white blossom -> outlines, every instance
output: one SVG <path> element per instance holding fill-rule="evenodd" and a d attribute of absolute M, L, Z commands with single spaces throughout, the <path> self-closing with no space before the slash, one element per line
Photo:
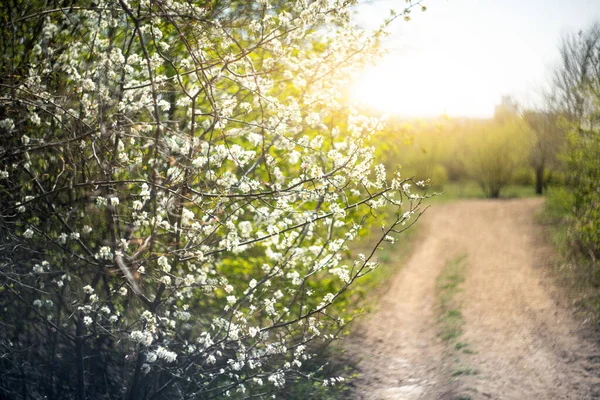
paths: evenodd
<path fill-rule="evenodd" d="M 65 244 L 68 237 L 69 236 L 65 233 L 61 233 L 58 238 L 58 243 L 63 245 Z"/>
<path fill-rule="evenodd" d="M 167 273 L 171 271 L 171 266 L 168 261 L 167 257 L 163 256 L 160 256 L 157 262 L 162 271 Z"/>
<path fill-rule="evenodd" d="M 157 357 L 164 360 L 168 363 L 174 362 L 177 358 L 177 354 L 164 348 L 165 347 L 159 347 L 156 351 L 156 353 Z"/>
<path fill-rule="evenodd" d="M 0 129 L 2 129 L 6 130 L 10 132 L 11 131 L 15 128 L 14 122 L 13 120 L 9 118 L 4 118 L 6 119 L 0 120 Z"/>
<path fill-rule="evenodd" d="M 130 339 L 135 342 L 145 346 L 150 346 L 152 343 L 154 339 L 151 333 L 147 331 L 141 331 L 135 330 L 137 331 L 132 331 L 130 335 Z"/>
<path fill-rule="evenodd" d="M 113 255 L 112 250 L 109 246 L 102 246 L 99 250 L 97 254 L 95 256 L 96 259 L 105 260 L 111 260 L 113 259 Z"/>
<path fill-rule="evenodd" d="M 83 287 L 83 289 L 84 293 L 89 294 L 90 294 L 94 293 L 94 289 L 89 285 L 87 285 Z"/>

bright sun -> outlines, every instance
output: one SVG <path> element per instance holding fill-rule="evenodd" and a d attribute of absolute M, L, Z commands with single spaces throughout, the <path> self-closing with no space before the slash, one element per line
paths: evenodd
<path fill-rule="evenodd" d="M 489 117 L 492 113 L 496 99 L 490 96 L 489 84 L 485 77 L 467 69 L 459 64 L 438 59 L 427 59 L 423 57 L 403 57 L 388 55 L 376 65 L 365 71 L 358 78 L 351 91 L 351 99 L 359 105 L 371 107 L 383 112 L 412 117 L 433 117 L 444 113 L 452 116 Z"/>

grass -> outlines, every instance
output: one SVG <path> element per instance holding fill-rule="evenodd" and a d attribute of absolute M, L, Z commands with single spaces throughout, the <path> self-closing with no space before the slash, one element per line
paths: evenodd
<path fill-rule="evenodd" d="M 461 309 L 461 303 L 458 297 L 461 290 L 460 286 L 464 281 L 464 272 L 466 265 L 466 255 L 462 255 L 448 261 L 442 270 L 436 281 L 436 294 L 438 314 L 438 335 L 445 341 L 455 341 L 462 333 L 464 322 Z M 467 344 L 461 343 L 462 348 Z"/>
<path fill-rule="evenodd" d="M 468 367 L 460 367 L 452 373 L 452 376 L 455 377 L 459 376 L 476 375 L 479 373 L 476 369 Z"/>
<path fill-rule="evenodd" d="M 467 343 L 459 342 L 458 341 L 455 345 L 455 349 L 458 350 L 464 349 L 465 348 L 469 346 Z"/>
<path fill-rule="evenodd" d="M 468 343 L 460 342 L 456 342 L 454 349 L 460 351 L 462 350 L 462 353 L 467 354 L 476 354 L 477 352 L 470 349 Z"/>
<path fill-rule="evenodd" d="M 427 190 L 430 193 L 436 192 L 444 194 L 434 197 L 427 201 L 429 204 L 442 203 L 465 199 L 484 199 L 485 197 L 484 193 L 480 186 L 475 181 L 463 181 L 459 182 L 448 182 L 441 188 Z M 520 198 L 535 197 L 535 191 L 533 185 L 519 185 L 511 184 L 506 186 L 500 191 L 500 199 Z"/>
<path fill-rule="evenodd" d="M 465 280 L 465 271 L 467 266 L 466 259 L 466 254 L 448 260 L 441 271 L 436 280 L 436 301 L 438 320 L 438 336 L 449 344 L 452 344 L 449 355 L 453 356 L 457 355 L 456 361 L 457 367 L 451 371 L 451 377 L 457 379 L 462 376 L 468 376 L 477 375 L 478 371 L 475 368 L 462 364 L 458 354 L 476 354 L 469 347 L 468 343 L 459 340 L 463 332 L 463 328 L 465 323 L 461 309 L 462 305 L 461 293 L 463 284 Z M 462 396 L 455 399 L 465 399 L 470 398 L 469 396 Z"/>
<path fill-rule="evenodd" d="M 573 194 L 563 187 L 551 187 L 548 191 L 545 204 L 543 210 L 536 215 L 536 221 L 549 228 L 547 231 L 550 235 L 551 240 L 556 249 L 563 253 L 568 252 L 568 237 L 567 232 L 568 222 L 567 220 L 571 213 L 574 201 Z"/>

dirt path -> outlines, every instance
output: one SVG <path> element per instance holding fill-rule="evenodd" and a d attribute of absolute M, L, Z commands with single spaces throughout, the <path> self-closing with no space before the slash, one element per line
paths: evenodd
<path fill-rule="evenodd" d="M 600 350 L 589 327 L 574 319 L 544 268 L 552 257 L 552 251 L 544 241 L 541 229 L 533 220 L 535 212 L 542 206 L 542 199 L 533 199 L 501 201 L 464 201 L 430 208 L 421 221 L 421 239 L 409 261 L 395 277 L 388 290 L 382 297 L 377 311 L 358 324 L 347 342 L 347 352 L 356 357 L 361 376 L 354 381 L 356 398 L 369 399 L 581 399 L 600 398 Z M 448 261 L 466 254 L 464 280 L 458 292 L 462 317 L 462 334 L 455 340 L 445 341 L 439 338 L 440 329 L 436 279 Z"/>

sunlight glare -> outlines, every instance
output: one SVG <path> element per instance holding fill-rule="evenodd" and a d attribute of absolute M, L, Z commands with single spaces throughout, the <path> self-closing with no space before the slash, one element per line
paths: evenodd
<path fill-rule="evenodd" d="M 388 55 L 377 64 L 363 72 L 357 79 L 351 91 L 351 99 L 356 105 L 375 109 L 381 112 L 410 117 L 433 117 L 445 114 L 451 116 L 488 117 L 492 115 L 495 103 L 499 100 L 492 96 L 488 80 L 457 63 L 446 63 L 442 60 L 415 56 L 403 57 L 396 55 Z"/>

